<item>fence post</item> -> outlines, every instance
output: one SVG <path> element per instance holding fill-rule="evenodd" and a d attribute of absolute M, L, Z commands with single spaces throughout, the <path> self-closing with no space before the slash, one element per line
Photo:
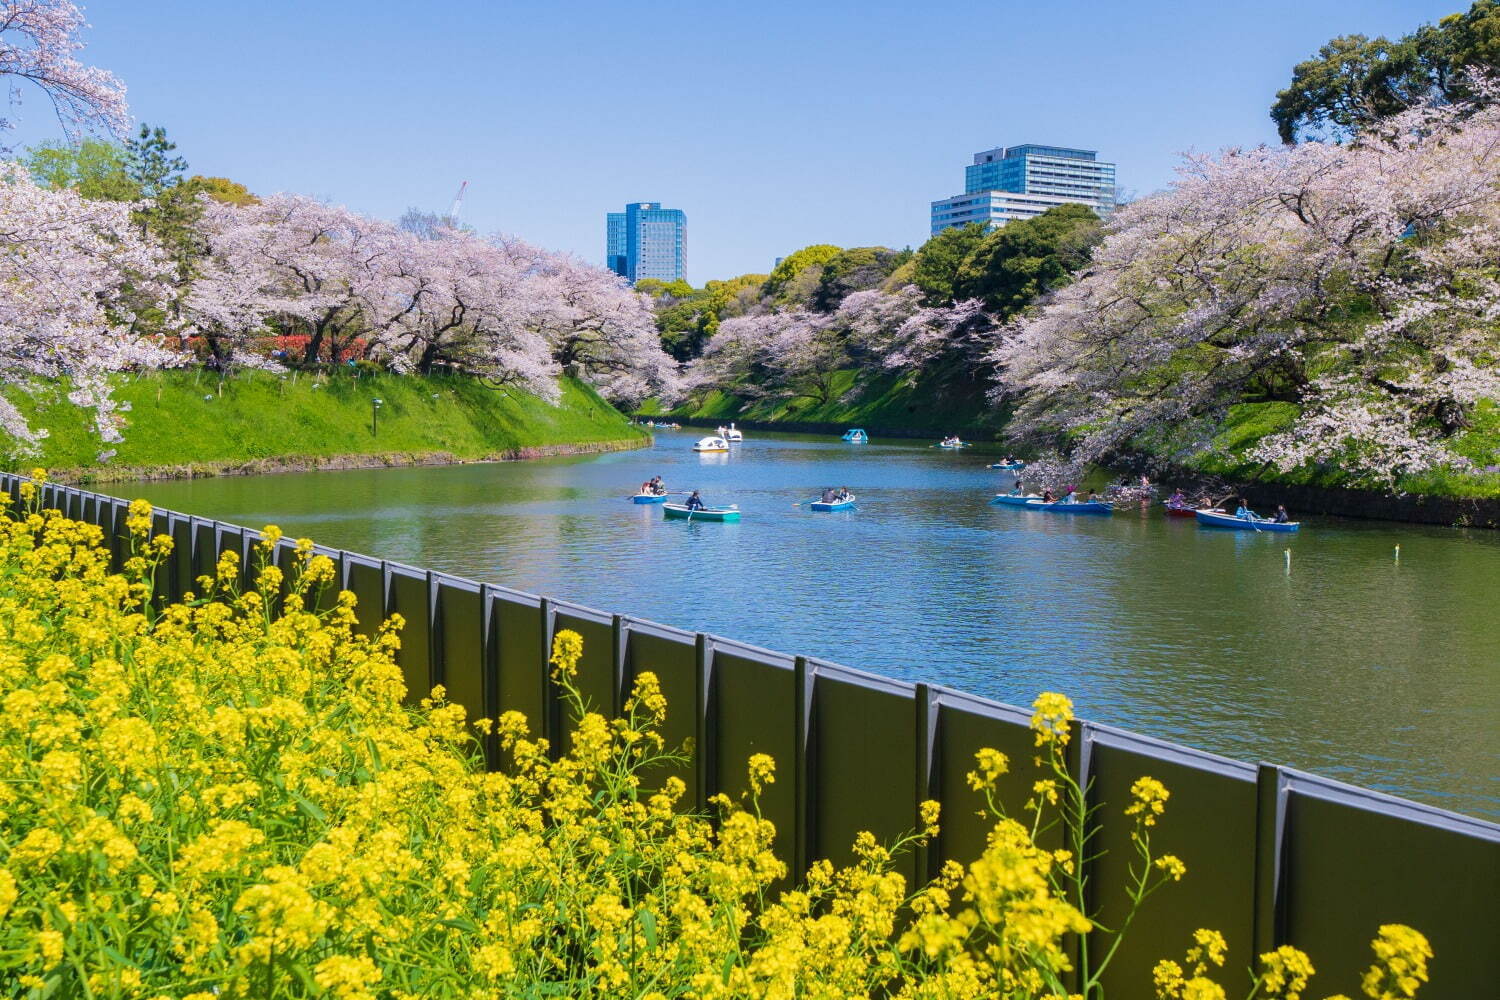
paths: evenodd
<path fill-rule="evenodd" d="M 794 723 L 795 744 L 792 779 L 794 790 L 794 869 L 790 875 L 795 883 L 805 876 L 812 859 L 815 832 L 813 818 L 815 814 L 811 804 L 816 791 L 813 733 L 813 704 L 816 681 L 816 670 L 803 655 L 794 659 L 795 718 Z"/>
<path fill-rule="evenodd" d="M 916 683 L 914 701 L 916 712 L 916 772 L 914 814 L 914 829 L 922 829 L 921 804 L 926 800 L 938 798 L 941 793 L 936 753 L 939 718 L 936 701 L 930 686 L 924 683 Z M 929 843 L 916 845 L 914 851 L 914 871 L 919 884 L 934 879 L 937 874 L 942 853 L 940 835 Z"/>
<path fill-rule="evenodd" d="M 1257 767 L 1257 798 L 1255 852 L 1255 898 L 1253 919 L 1254 955 L 1272 951 L 1284 941 L 1286 902 L 1284 862 L 1285 850 L 1287 790 L 1285 777 L 1279 767 L 1262 763 Z"/>

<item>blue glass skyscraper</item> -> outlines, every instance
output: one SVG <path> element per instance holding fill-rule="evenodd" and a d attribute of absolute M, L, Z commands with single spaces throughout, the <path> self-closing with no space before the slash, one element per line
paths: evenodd
<path fill-rule="evenodd" d="M 625 206 L 625 212 L 607 214 L 606 233 L 606 266 L 632 283 L 643 278 L 656 278 L 664 281 L 685 280 L 685 241 L 686 219 L 682 210 L 665 209 L 658 203 L 633 203 Z"/>

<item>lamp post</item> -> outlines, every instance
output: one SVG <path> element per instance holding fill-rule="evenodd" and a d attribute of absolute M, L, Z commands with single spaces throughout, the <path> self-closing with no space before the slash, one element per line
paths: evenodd
<path fill-rule="evenodd" d="M 379 409 L 383 404 L 383 400 L 379 398 L 372 398 L 372 437 L 378 435 L 378 413 Z"/>

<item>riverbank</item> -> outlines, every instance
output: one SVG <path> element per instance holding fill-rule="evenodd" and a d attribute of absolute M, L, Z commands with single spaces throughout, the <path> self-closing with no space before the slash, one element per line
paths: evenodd
<path fill-rule="evenodd" d="M 34 398 L 10 394 L 34 426 L 49 431 L 36 456 L 8 455 L 8 468 L 42 465 L 59 481 L 96 483 L 127 480 L 481 462 L 623 450 L 648 445 L 650 438 L 583 383 L 565 379 L 557 406 L 516 390 L 495 390 L 467 377 L 367 374 L 360 377 L 252 372 L 220 380 L 209 372 L 157 372 L 122 382 L 115 395 L 126 409 L 123 442 L 103 446 L 93 431 L 91 414 L 69 403 L 62 387 Z"/>
<path fill-rule="evenodd" d="M 713 390 L 669 410 L 648 402 L 636 414 L 641 417 L 663 417 L 691 426 L 715 426 L 732 420 L 742 427 L 803 433 L 841 433 L 851 427 L 862 427 L 873 436 L 922 438 L 955 434 L 977 441 L 993 441 L 1003 428 L 1007 414 L 991 407 L 981 386 L 955 386 L 901 375 L 879 375 L 847 370 L 834 373 L 826 402 L 806 397 L 769 399 Z"/>

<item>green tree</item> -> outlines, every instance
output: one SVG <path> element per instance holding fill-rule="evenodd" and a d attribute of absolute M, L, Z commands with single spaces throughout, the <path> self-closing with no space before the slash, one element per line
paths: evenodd
<path fill-rule="evenodd" d="M 126 141 L 127 172 L 146 198 L 154 198 L 180 183 L 188 162 L 183 157 L 171 155 L 177 146 L 167 138 L 165 128 L 142 124 L 137 137 Z"/>
<path fill-rule="evenodd" d="M 82 197 L 93 200 L 118 201 L 133 201 L 141 198 L 141 190 L 128 174 L 126 149 L 115 143 L 89 138 L 76 144 L 54 141 L 44 141 L 31 148 L 23 163 L 36 181 L 56 189 L 75 189 Z"/>
<path fill-rule="evenodd" d="M 784 301 L 803 295 L 810 295 L 823 266 L 843 251 L 841 247 L 826 244 L 810 245 L 781 259 L 764 283 L 764 293 L 768 298 Z"/>
<path fill-rule="evenodd" d="M 889 275 L 914 255 L 910 250 L 898 251 L 883 247 L 859 247 L 844 250 L 826 262 L 821 270 L 817 287 L 812 296 L 811 304 L 814 309 L 825 312 L 835 311 L 846 296 L 854 292 L 879 287 Z"/>
<path fill-rule="evenodd" d="M 955 281 L 962 263 L 979 247 L 986 235 L 986 227 L 978 223 L 971 223 L 962 227 L 950 227 L 933 236 L 916 251 L 911 281 L 921 289 L 928 304 L 941 305 L 953 301 Z"/>
<path fill-rule="evenodd" d="M 988 235 L 963 262 L 953 285 L 954 299 L 982 298 L 986 309 L 1003 319 L 1016 314 L 1043 294 L 1068 282 L 1072 274 L 1087 262 L 1093 247 L 1100 240 L 1101 224 L 1097 215 L 1085 205 L 1059 205 L 1032 219 L 1014 221 Z"/>
<path fill-rule="evenodd" d="M 1355 34 L 1335 38 L 1322 47 L 1316 56 L 1295 66 L 1289 87 L 1279 92 L 1270 112 L 1283 142 L 1289 143 L 1312 138 L 1345 139 L 1383 119 L 1429 100 L 1474 100 L 1473 75 L 1500 72 L 1500 0 L 1477 0 L 1468 11 L 1441 19 L 1437 25 L 1425 25 L 1395 41 Z"/>
<path fill-rule="evenodd" d="M 206 194 L 216 201 L 241 207 L 258 203 L 259 199 L 244 185 L 226 178 L 195 175 L 180 184 L 183 194 L 195 198 L 200 194 Z"/>

